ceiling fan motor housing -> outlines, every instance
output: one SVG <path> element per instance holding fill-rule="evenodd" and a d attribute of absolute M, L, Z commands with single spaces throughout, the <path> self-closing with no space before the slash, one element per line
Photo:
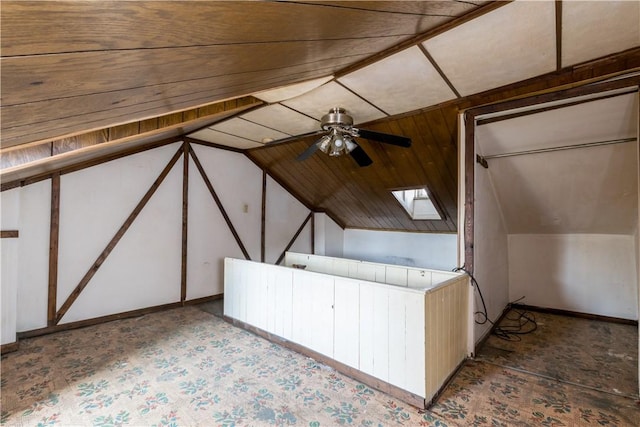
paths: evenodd
<path fill-rule="evenodd" d="M 353 124 L 353 118 L 347 114 L 345 109 L 336 107 L 331 109 L 328 114 L 324 115 L 321 119 L 321 125 L 322 129 L 327 130 L 337 127 L 351 127 Z"/>

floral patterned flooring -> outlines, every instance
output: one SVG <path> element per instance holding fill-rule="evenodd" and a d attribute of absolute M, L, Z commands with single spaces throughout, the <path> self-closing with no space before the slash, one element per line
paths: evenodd
<path fill-rule="evenodd" d="M 0 424 L 8 426 L 190 426 L 291 425 L 315 427 L 341 425 L 370 426 L 590 426 L 640 426 L 638 403 L 629 397 L 600 392 L 499 366 L 492 360 L 467 362 L 429 411 L 420 411 L 342 375 L 319 363 L 237 328 L 195 307 L 186 307 L 164 312 L 21 341 L 20 350 L 2 357 L 1 404 Z"/>

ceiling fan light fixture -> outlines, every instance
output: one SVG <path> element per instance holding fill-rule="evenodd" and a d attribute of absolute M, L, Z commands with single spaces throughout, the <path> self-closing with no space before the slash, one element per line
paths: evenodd
<path fill-rule="evenodd" d="M 329 153 L 330 156 L 339 156 L 345 153 L 345 149 L 344 136 L 341 132 L 336 129 L 333 129 L 331 139 L 331 143 L 330 145 L 331 149 Z"/>
<path fill-rule="evenodd" d="M 357 146 L 357 145 L 353 140 L 351 136 L 347 135 L 345 135 L 344 138 L 346 152 L 349 153 L 353 151 Z"/>
<path fill-rule="evenodd" d="M 329 135 L 324 135 L 317 143 L 318 148 L 327 155 L 329 153 L 329 149 L 332 137 Z"/>

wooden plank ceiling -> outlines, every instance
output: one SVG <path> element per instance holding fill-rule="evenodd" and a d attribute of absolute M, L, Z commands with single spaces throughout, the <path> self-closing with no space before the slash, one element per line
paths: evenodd
<path fill-rule="evenodd" d="M 462 109 L 620 74 L 640 67 L 640 8 L 635 2 L 608 2 L 609 6 L 579 2 L 395 1 L 290 1 L 268 2 L 180 1 L 6 1 L 1 5 L 1 101 L 0 180 L 16 181 L 72 164 L 76 152 L 78 161 L 113 153 L 121 141 L 124 150 L 133 139 L 149 141 L 185 134 L 191 138 L 239 149 L 257 147 L 244 152 L 313 210 L 324 210 L 342 227 L 429 232 L 455 232 L 457 228 L 457 114 Z M 317 136 L 295 137 L 317 129 L 321 113 L 317 102 L 333 103 L 328 93 L 354 114 L 358 127 L 411 137 L 414 146 L 406 149 L 358 139 L 375 163 L 367 168 L 358 168 L 350 157 L 330 158 L 319 152 L 302 163 L 294 158 L 317 140 Z M 426 185 L 445 218 L 441 221 L 411 221 L 389 190 Z M 303 88 L 277 99 L 279 88 L 290 89 L 309 81 Z M 293 141 L 265 145 L 266 140 L 285 138 Z"/>

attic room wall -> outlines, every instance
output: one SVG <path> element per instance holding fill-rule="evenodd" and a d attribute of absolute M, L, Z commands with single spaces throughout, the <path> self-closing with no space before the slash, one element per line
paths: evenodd
<path fill-rule="evenodd" d="M 343 254 L 345 258 L 376 262 L 445 270 L 451 270 L 457 266 L 457 234 L 418 233 L 382 231 L 351 229 L 345 229 L 344 234 L 344 249 Z"/>
<path fill-rule="evenodd" d="M 168 304 L 179 304 L 181 299 L 183 185 L 183 144 L 177 142 L 60 176 L 59 241 L 58 248 L 56 310 L 60 308 L 89 272 L 94 273 L 60 321 L 59 325 Z M 3 303 L 11 300 L 11 291 L 17 294 L 12 310 L 3 311 L 3 341 L 10 342 L 12 333 L 37 330 L 48 326 L 49 250 L 52 206 L 52 178 L 0 193 L 3 212 L 3 231 L 8 227 L 19 231 L 19 238 L 3 240 L 2 268 L 3 274 Z M 188 195 L 186 301 L 222 294 L 222 265 L 224 256 L 245 258 L 197 168 L 194 159 L 190 155 L 188 175 Z M 262 206 L 263 172 L 242 153 L 191 144 L 193 150 L 251 258 L 260 261 L 262 248 Z M 275 261 L 289 243 L 297 251 L 310 252 L 311 230 L 309 222 L 292 242 L 308 210 L 274 182 L 267 182 L 265 197 L 266 208 L 264 249 L 266 258 Z M 109 243 L 164 169 L 166 176 L 115 245 Z M 4 280 L 11 272 L 12 266 L 16 266 L 14 289 Z M 4 314 L 15 318 L 16 327 L 5 333 L 11 322 L 4 322 Z M 101 264 L 94 262 L 111 246 L 112 250 Z M 4 250 L 8 240 L 16 246 L 15 250 Z M 274 212 L 274 206 L 287 207 Z M 15 215 L 4 215 L 15 210 Z"/>
<path fill-rule="evenodd" d="M 494 120 L 494 116 L 475 128 L 478 153 L 488 157 L 488 170 L 476 165 L 476 204 L 493 192 L 501 211 L 508 239 L 508 302 L 524 297 L 520 302 L 527 305 L 638 320 L 638 255 L 637 242 L 638 140 L 625 140 L 637 135 L 638 110 L 637 93 L 622 90 L 619 94 L 606 93 L 599 99 L 588 98 L 560 108 L 536 105 L 537 111 L 529 114 L 505 114 L 506 120 Z M 484 249 L 477 237 L 487 226 L 486 219 L 475 217 L 476 238 L 474 250 L 480 285 L 487 281 L 479 277 Z M 478 170 L 491 177 L 494 189 L 483 189 Z M 579 146 L 600 141 L 619 141 L 596 146 Z M 542 152 L 534 152 L 538 149 L 553 150 Z M 568 146 L 576 146 L 569 149 L 557 149 Z"/>
<path fill-rule="evenodd" d="M 335 257 L 343 257 L 344 251 L 344 235 L 345 231 L 328 216 L 324 213 L 320 212 L 318 213 L 314 213 L 314 225 L 315 229 L 314 233 L 314 254 Z"/>
<path fill-rule="evenodd" d="M 499 319 L 508 302 L 509 292 L 509 265 L 507 233 L 498 201 L 495 193 L 490 175 L 487 170 L 481 167 L 475 167 L 475 191 L 474 222 L 482 226 L 474 226 L 474 276 L 483 295 L 486 306 L 488 319 L 494 322 Z M 491 329 L 491 323 L 487 322 L 483 324 L 475 323 L 475 342 L 478 343 Z M 483 311 L 482 302 L 476 289 L 475 296 L 475 312 Z M 485 320 L 480 316 L 476 316 L 476 321 L 481 322 Z"/>

